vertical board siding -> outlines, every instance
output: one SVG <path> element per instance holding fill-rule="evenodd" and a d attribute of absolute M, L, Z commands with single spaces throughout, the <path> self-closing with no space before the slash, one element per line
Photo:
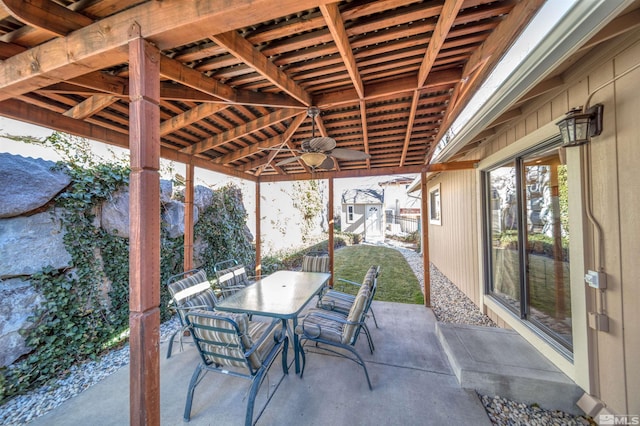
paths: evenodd
<path fill-rule="evenodd" d="M 626 381 L 627 413 L 640 413 L 640 369 L 636 366 L 640 350 L 640 310 L 637 306 L 640 302 L 640 269 L 637 264 L 640 253 L 640 219 L 638 213 L 640 206 L 640 175 L 638 168 L 640 161 L 640 125 L 639 121 L 640 101 L 640 68 L 617 80 L 615 84 L 616 109 L 615 114 L 615 127 L 617 131 L 617 153 L 618 157 L 620 230 L 621 278 L 622 290 L 620 296 L 622 300 L 623 341 Z M 636 44 L 616 58 L 614 65 L 614 73 L 619 75 L 638 63 L 640 56 L 640 42 Z"/>
<path fill-rule="evenodd" d="M 601 262 L 607 275 L 608 288 L 604 293 L 604 306 L 600 304 L 598 291 L 585 287 L 584 295 L 574 295 L 592 301 L 598 300 L 598 306 L 604 309 L 609 318 L 610 332 L 594 332 L 595 337 L 593 358 L 597 360 L 595 381 L 598 385 L 594 392 L 613 411 L 620 414 L 640 412 L 640 369 L 635 366 L 640 350 L 640 308 L 640 269 L 637 265 L 640 251 L 640 200 L 640 115 L 640 68 L 596 92 L 589 104 L 605 103 L 603 134 L 593 139 L 589 146 L 591 177 L 590 186 L 593 214 L 603 228 L 604 255 Z M 637 39 L 617 54 L 613 53 L 598 65 L 582 71 L 583 77 L 564 76 L 567 86 L 565 90 L 550 95 L 547 101 L 538 99 L 535 106 L 522 105 L 523 118 L 498 128 L 495 138 L 484 146 L 484 157 L 497 152 L 562 115 L 572 108 L 582 106 L 593 91 L 638 63 L 640 56 L 640 43 Z M 588 246 L 584 249 L 588 268 L 597 269 L 597 237 L 593 231 L 584 237 Z M 487 313 L 500 327 L 505 324 L 499 314 L 489 309 Z M 464 241 L 450 241 L 451 250 L 465 248 Z M 449 259 L 441 259 L 446 268 L 456 268 Z M 465 276 L 463 272 L 451 271 L 452 276 Z M 467 295 L 472 292 L 460 284 Z M 454 221 L 446 212 L 443 218 Z M 589 311 L 595 310 L 596 306 L 588 305 Z M 453 177 L 444 178 L 449 180 L 456 182 Z M 466 182 L 464 186 L 478 184 Z M 477 291 L 482 288 L 478 282 Z"/>
<path fill-rule="evenodd" d="M 598 262 L 597 257 L 586 263 L 594 270 L 603 267 L 607 275 L 607 289 L 604 293 L 604 306 L 600 306 L 611 319 L 608 333 L 601 332 L 597 334 L 598 344 L 598 355 L 601 360 L 599 371 L 600 394 L 608 396 L 609 405 L 615 412 L 626 413 L 623 340 L 622 331 L 622 297 L 620 238 L 620 203 L 618 187 L 618 170 L 615 116 L 616 112 L 613 85 L 608 85 L 594 95 L 590 104 L 605 103 L 603 131 L 601 135 L 592 139 L 587 148 L 590 152 L 592 213 L 602 228 L 603 258 Z M 598 67 L 589 74 L 588 85 L 591 90 L 599 87 L 614 77 L 613 63 L 609 62 Z M 593 241 L 593 248 L 598 248 L 598 241 Z M 585 95 L 579 103 L 584 103 Z"/>
<path fill-rule="evenodd" d="M 478 263 L 477 248 L 478 238 L 475 213 L 476 209 L 476 183 L 475 170 L 444 172 L 428 183 L 428 189 L 440 182 L 442 217 L 442 226 L 430 225 L 429 231 L 430 251 L 430 259 L 438 269 L 464 292 L 478 306 L 480 302 L 480 298 L 478 278 Z"/>

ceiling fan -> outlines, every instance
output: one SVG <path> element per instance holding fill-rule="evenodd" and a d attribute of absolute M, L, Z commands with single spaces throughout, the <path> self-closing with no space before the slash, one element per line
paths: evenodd
<path fill-rule="evenodd" d="M 363 160 L 372 157 L 367 153 L 356 150 L 336 148 L 336 142 L 333 138 L 327 137 L 315 137 L 315 117 L 319 116 L 320 110 L 316 107 L 309 107 L 306 115 L 312 119 L 312 138 L 303 140 L 300 150 L 291 150 L 299 154 L 298 155 L 281 161 L 275 164 L 279 166 L 302 160 L 306 164 L 313 169 L 319 168 L 328 170 L 334 168 L 334 159 L 351 160 Z"/>

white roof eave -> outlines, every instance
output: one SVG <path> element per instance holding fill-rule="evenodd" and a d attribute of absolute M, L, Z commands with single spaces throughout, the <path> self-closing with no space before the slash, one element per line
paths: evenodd
<path fill-rule="evenodd" d="M 451 139 L 447 145 L 431 159 L 431 163 L 445 162 L 455 154 L 519 99 L 524 94 L 565 60 L 623 10 L 633 2 L 633 0 L 611 0 L 583 1 L 579 0 L 566 14 L 563 18 L 540 42 L 511 74 L 471 117 Z"/>

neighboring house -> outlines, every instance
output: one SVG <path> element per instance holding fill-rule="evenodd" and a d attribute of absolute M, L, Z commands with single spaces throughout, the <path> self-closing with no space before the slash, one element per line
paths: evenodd
<path fill-rule="evenodd" d="M 384 199 L 385 229 L 386 233 L 396 235 L 409 233 L 418 231 L 419 227 L 420 211 L 420 198 L 408 193 L 407 189 L 414 179 L 413 177 L 397 177 L 397 178 L 377 183 L 383 189 Z"/>
<path fill-rule="evenodd" d="M 429 210 L 422 222 L 428 225 L 429 260 L 500 326 L 515 330 L 585 391 L 579 406 L 590 414 L 640 414 L 640 370 L 637 366 L 640 349 L 640 269 L 637 264 L 640 251 L 640 186 L 640 119 L 640 2 L 579 2 L 469 120 L 435 154 L 431 163 L 450 165 L 460 160 L 475 162 L 475 168 L 425 175 Z M 583 145 L 563 148 L 558 123 L 570 109 L 603 104 L 602 132 Z M 419 180 L 409 190 L 420 190 Z"/>
<path fill-rule="evenodd" d="M 384 239 L 384 235 L 383 231 L 384 227 L 383 206 L 384 195 L 382 191 L 378 191 L 371 189 L 351 189 L 343 192 L 341 199 L 341 216 L 342 232 L 353 233 L 362 235 L 364 240 L 371 241 L 379 241 Z"/>

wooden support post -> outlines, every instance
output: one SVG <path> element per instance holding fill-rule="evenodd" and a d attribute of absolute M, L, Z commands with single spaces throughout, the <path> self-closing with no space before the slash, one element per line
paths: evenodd
<path fill-rule="evenodd" d="M 426 307 L 431 307 L 431 300 L 430 293 L 431 289 L 430 280 L 430 270 L 429 247 L 429 218 L 428 201 L 429 194 L 427 188 L 427 177 L 426 172 L 421 172 L 421 229 L 422 231 L 421 236 L 424 276 L 423 274 L 424 284 L 424 303 Z"/>
<path fill-rule="evenodd" d="M 329 178 L 328 181 L 328 213 L 327 211 L 329 228 L 328 233 L 328 250 L 330 266 L 330 272 L 332 276 L 329 282 L 329 286 L 333 287 L 334 258 L 334 182 L 333 178 Z"/>
<path fill-rule="evenodd" d="M 130 178 L 130 278 L 130 425 L 160 425 L 160 378 L 159 359 L 160 293 L 160 148 L 159 127 L 160 121 L 159 100 L 160 84 L 159 63 L 160 55 L 158 50 L 139 36 L 139 28 L 135 23 L 131 30 L 131 40 L 129 44 L 130 117 L 129 138 L 131 173 Z"/>
<path fill-rule="evenodd" d="M 256 232 L 255 241 L 256 257 L 255 276 L 259 278 L 261 277 L 262 270 L 261 259 L 261 221 L 260 196 L 261 198 L 260 189 L 260 182 L 256 182 L 255 197 L 255 206 L 256 221 L 255 226 Z"/>
<path fill-rule="evenodd" d="M 183 264 L 184 272 L 193 269 L 194 228 L 194 167 L 192 163 L 186 164 L 185 199 L 184 234 L 184 257 Z"/>

